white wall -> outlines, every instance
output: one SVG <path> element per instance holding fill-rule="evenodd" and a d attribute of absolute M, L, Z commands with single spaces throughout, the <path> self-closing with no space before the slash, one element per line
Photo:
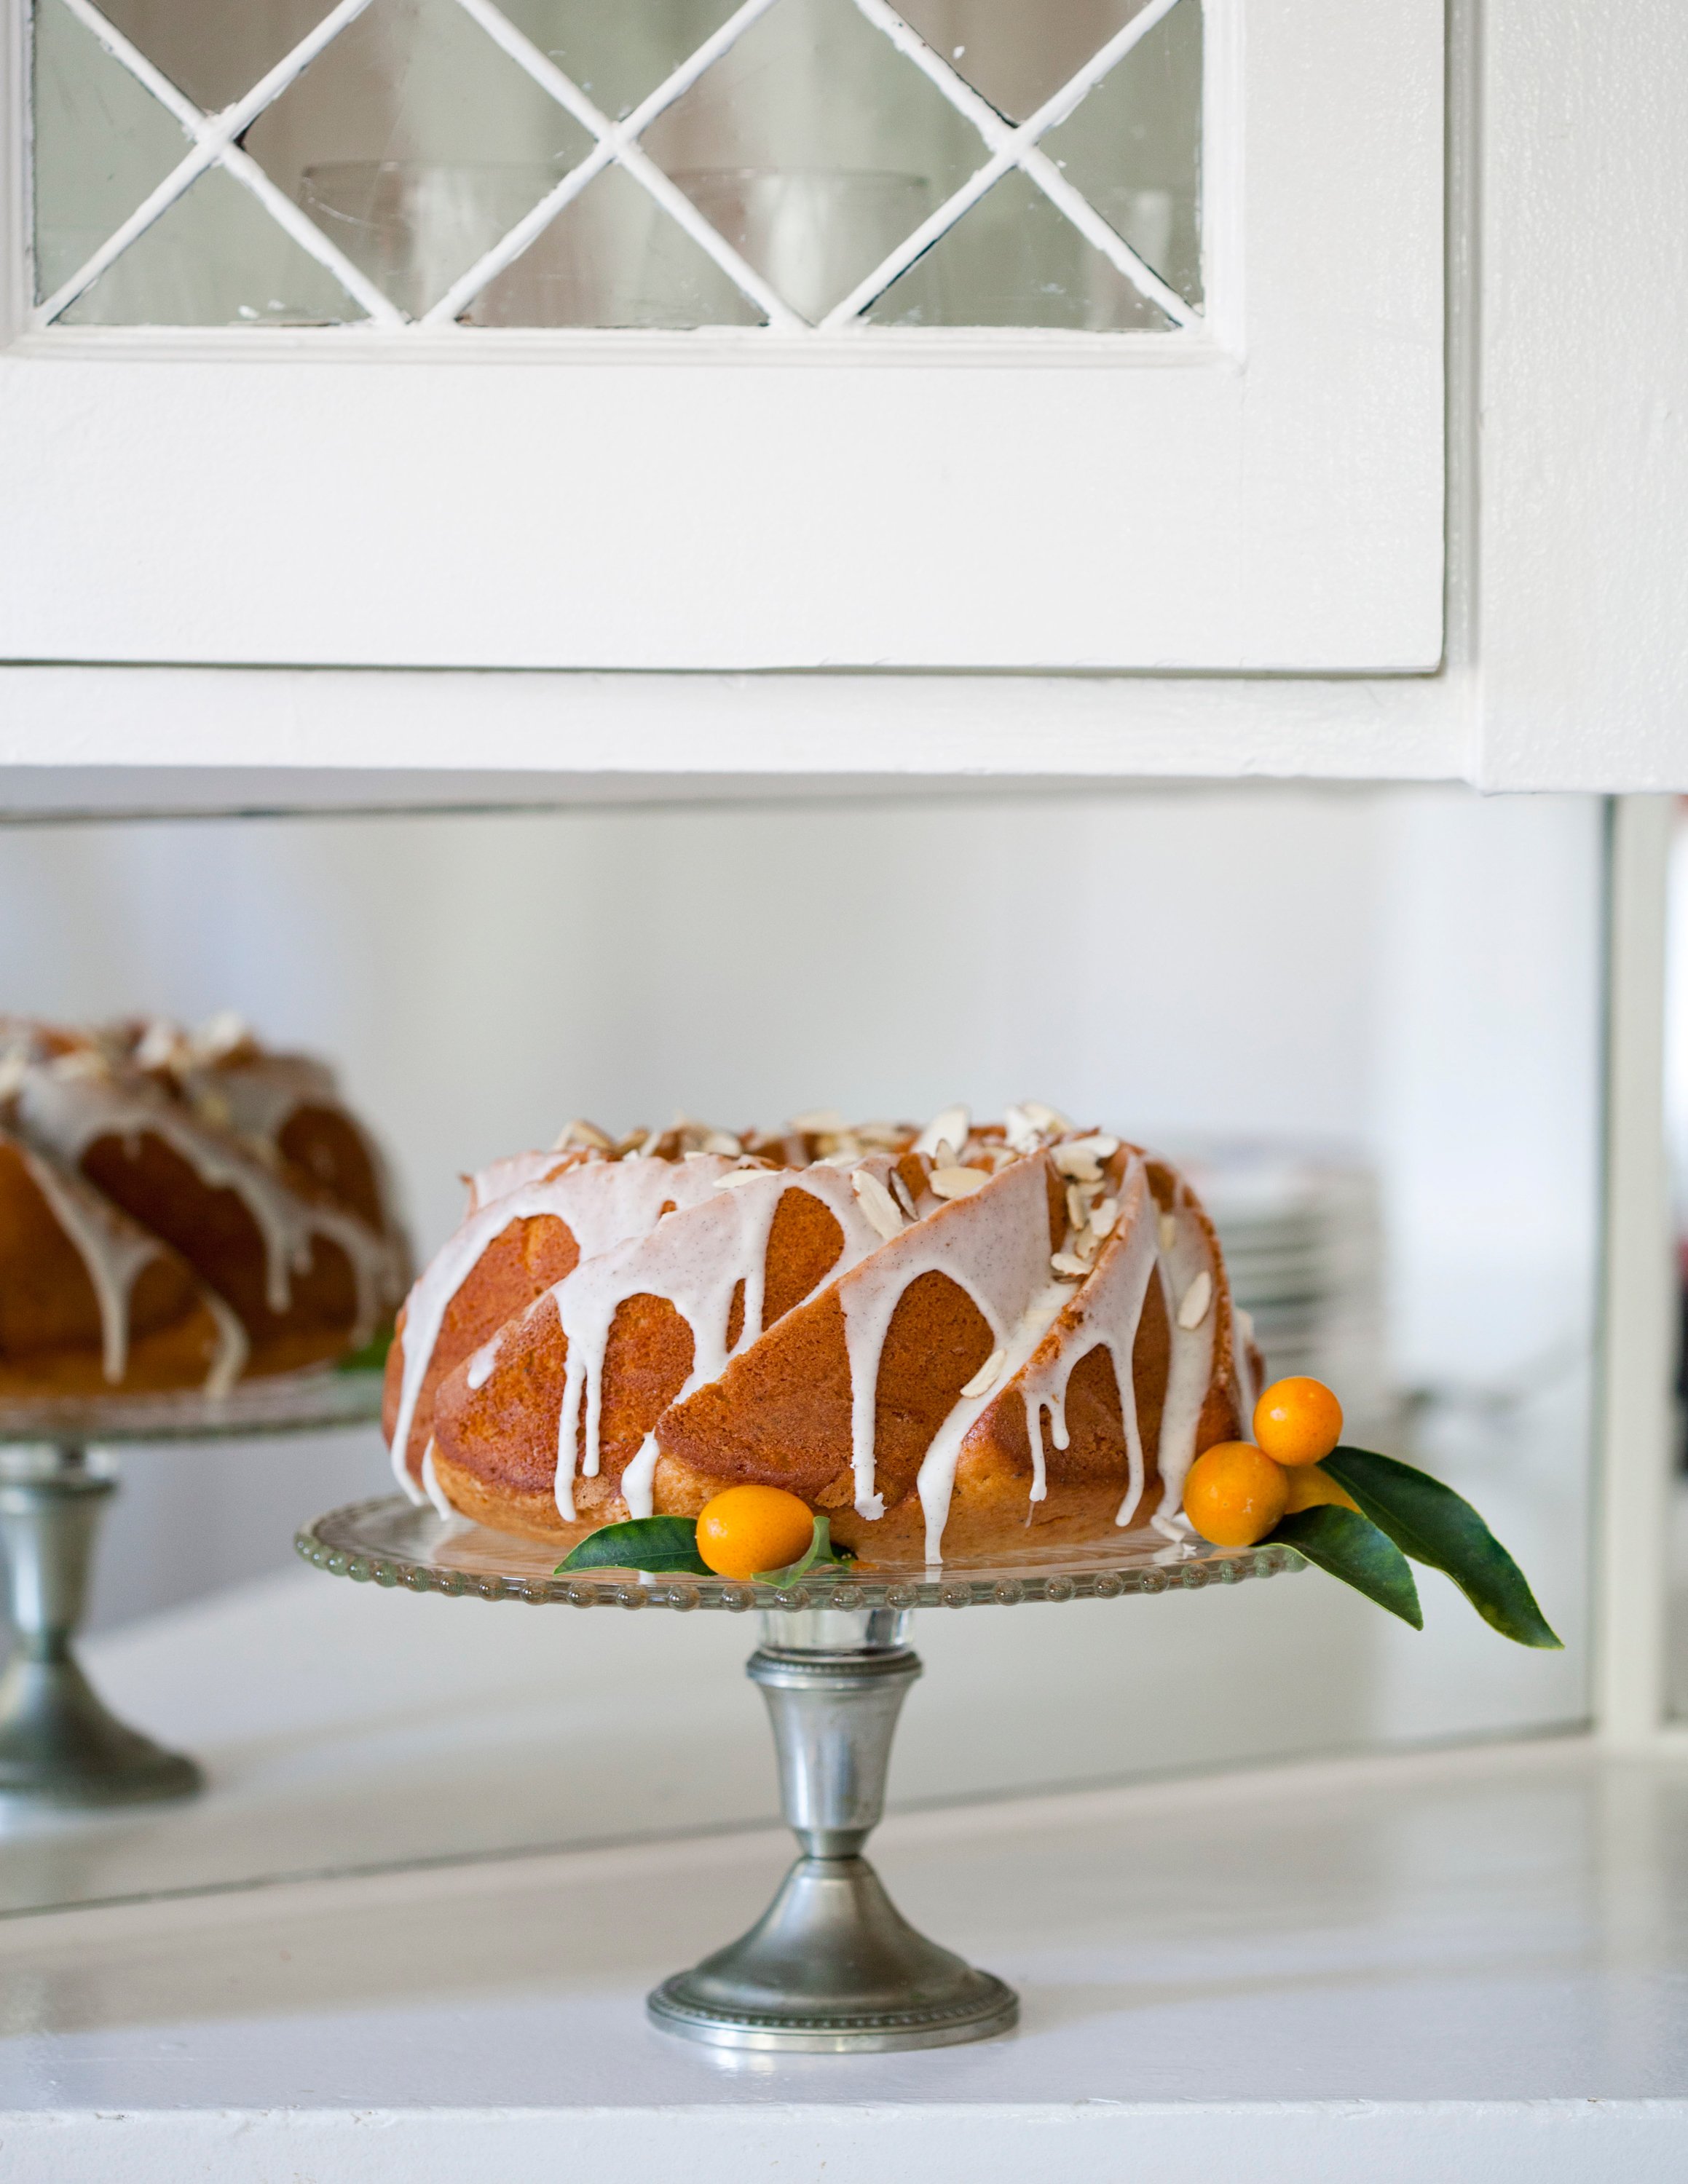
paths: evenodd
<path fill-rule="evenodd" d="M 1370 1148 L 1381 1163 L 1392 1230 L 1393 1338 L 1404 1375 L 1503 1390 L 1499 1410 L 1437 1413 L 1434 1441 L 1451 1476 L 1475 1463 L 1573 1637 L 1580 1628 L 1587 1449 L 1585 1409 L 1597 1145 L 1599 808 L 1586 800 L 1485 801 L 1462 792 L 1232 788 L 949 805 L 88 826 L 0 832 L 0 1005 L 77 1017 L 138 1007 L 197 1017 L 232 1005 L 273 1039 L 327 1050 L 394 1150 L 425 1249 L 448 1232 L 460 1201 L 457 1172 L 553 1134 L 577 1112 L 621 1127 L 685 1108 L 733 1125 L 819 1105 L 919 1117 L 958 1095 L 982 1111 L 1029 1094 L 1154 1138 L 1239 1131 L 1340 1138 Z M 325 1443 L 135 1456 L 99 1578 L 98 1614 L 109 1623 L 284 1562 L 294 1521 L 382 1483 L 372 1436 Z M 1362 1681 L 1342 1719 L 1419 1733 L 1578 1712 L 1583 1659 L 1516 1657 L 1439 1596 L 1423 1642 L 1362 1617 L 1344 1673 Z M 1509 1379 L 1551 1351 L 1564 1369 L 1528 1391 L 1541 1414 L 1523 1432 Z"/>

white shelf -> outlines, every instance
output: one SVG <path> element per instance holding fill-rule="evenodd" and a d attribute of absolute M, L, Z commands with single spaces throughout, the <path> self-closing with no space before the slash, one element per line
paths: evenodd
<path fill-rule="evenodd" d="M 551 1797 L 567 1850 L 81 1906 L 0 1920 L 0 2142 L 18 2184 L 120 2170 L 127 2184 L 331 2175 L 338 2180 L 683 2176 L 703 2184 L 824 2177 L 824 2184 L 990 2184 L 1042 2173 L 1407 2184 L 1407 2179 L 1674 2180 L 1688 2121 L 1688 1754 L 1613 1759 L 1579 1738 L 1283 1768 L 900 1814 L 880 1831 L 875 1855 L 909 1916 L 1022 1989 L 1024 2026 L 1007 2040 L 916 2056 L 725 2062 L 654 2033 L 641 2015 L 646 1989 L 751 1921 L 789 1856 L 789 1837 L 761 1824 L 771 1769 L 753 1696 L 735 1669 L 751 1634 L 739 1621 L 692 1632 L 668 1687 L 612 1682 L 611 1635 L 657 1622 L 386 1599 L 301 1574 L 95 1650 L 113 1698 L 168 1734 L 195 1722 L 214 1748 L 215 1790 L 204 1808 L 127 1823 L 128 1882 L 140 1892 L 191 1881 L 194 1829 L 271 1830 L 276 1868 L 287 1861 L 287 1812 L 342 1797 L 366 1844 L 376 1786 L 357 1757 L 370 1734 L 386 1755 L 394 1856 L 407 1847 L 397 1804 L 502 1795 L 498 1740 L 518 1715 L 531 1723 L 534 1813 Z M 665 1787 L 665 1744 L 701 1724 L 746 1793 L 707 1834 Z M 458 1641 L 411 1669 L 347 1653 L 343 1618 L 325 1613 L 313 1646 L 301 1612 L 313 1601 Z M 586 1805 L 636 1802 L 640 1824 L 691 1833 L 596 1848 L 583 1839 Z M 478 1747 L 452 1723 L 500 1652 L 507 1712 Z M 64 1872 L 113 1854 L 110 1821 L 60 1831 Z M 573 1704 L 597 1778 L 583 1785 L 556 1758 Z M 931 1618 L 931 1652 L 942 1657 L 964 1619 Z M 268 1676 L 252 1643 L 264 1627 L 281 1636 Z M 612 1712 L 626 1724 L 620 1760 L 604 1741 Z"/>

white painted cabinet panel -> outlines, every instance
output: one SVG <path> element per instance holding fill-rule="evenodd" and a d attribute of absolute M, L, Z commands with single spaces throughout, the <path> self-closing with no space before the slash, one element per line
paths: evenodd
<path fill-rule="evenodd" d="M 269 326 L 192 332 L 32 323 L 21 295 L 0 367 L 0 658 L 27 660 L 621 670 L 912 668 L 1393 673 L 1434 670 L 1443 649 L 1443 11 L 1439 1 L 1205 0 L 1203 315 L 1157 333 L 852 327 L 625 332 L 370 324 L 305 332 Z"/>

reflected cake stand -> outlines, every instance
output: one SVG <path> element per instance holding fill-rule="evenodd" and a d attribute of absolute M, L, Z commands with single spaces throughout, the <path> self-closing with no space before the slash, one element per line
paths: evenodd
<path fill-rule="evenodd" d="M 763 1918 L 738 1941 L 662 1982 L 647 1999 L 650 2017 L 664 2031 L 734 2049 L 841 2053 L 932 2048 L 987 2037 L 1015 2024 L 1019 1999 L 1006 1984 L 919 1935 L 897 1912 L 863 1851 L 882 1814 L 892 1740 L 904 1696 L 923 1669 L 908 1640 L 911 1611 L 1119 1597 L 1224 1585 L 1305 1567 L 1290 1547 L 1172 1546 L 1152 1530 L 1123 1534 L 1099 1546 L 1042 1549 L 926 1569 L 824 1569 L 786 1589 L 713 1578 L 597 1570 L 555 1575 L 558 1549 L 439 1515 L 396 1496 L 358 1503 L 322 1517 L 298 1534 L 297 1552 L 322 1571 L 391 1589 L 585 1607 L 762 1613 L 762 1640 L 746 1663 L 771 1714 L 784 1814 L 801 1851 Z"/>
<path fill-rule="evenodd" d="M 186 1797 L 202 1787 L 201 1770 L 191 1758 L 165 1750 L 113 1715 L 92 1686 L 74 1653 L 99 1523 L 118 1487 L 115 1451 L 128 1444 L 239 1439 L 346 1428 L 373 1422 L 380 1414 L 381 1373 L 322 1368 L 241 1382 L 221 1398 L 194 1392 L 0 1401 L 0 1549 L 6 1568 L 15 1643 L 0 1681 L 0 1811 L 99 1808 Z"/>

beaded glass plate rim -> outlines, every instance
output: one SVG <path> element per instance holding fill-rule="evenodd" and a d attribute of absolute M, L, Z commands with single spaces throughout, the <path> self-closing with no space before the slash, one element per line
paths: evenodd
<path fill-rule="evenodd" d="M 518 1577 L 504 1572 L 447 1567 L 357 1541 L 361 1520 L 409 1508 L 396 1495 L 351 1504 L 319 1517 L 294 1536 L 299 1557 L 326 1574 L 413 1592 L 550 1605 L 727 1612 L 897 1609 L 1015 1604 L 1192 1591 L 1293 1572 L 1305 1567 L 1302 1557 L 1285 1544 L 1225 1549 L 1202 1543 L 1176 1565 L 1118 1565 L 1102 1554 L 1093 1569 L 1025 1570 L 987 1575 L 887 1573 L 880 1577 L 857 1576 L 848 1569 L 814 1575 L 790 1588 L 683 1574 L 638 1577 L 612 1571 L 586 1571 L 570 1577 Z"/>
<path fill-rule="evenodd" d="M 354 1429 L 379 1420 L 383 1377 L 380 1370 L 349 1370 L 322 1365 L 240 1381 L 225 1396 L 211 1397 L 198 1388 L 141 1394 L 0 1399 L 0 1447 L 54 1444 L 103 1446 L 137 1442 L 232 1439 Z"/>

